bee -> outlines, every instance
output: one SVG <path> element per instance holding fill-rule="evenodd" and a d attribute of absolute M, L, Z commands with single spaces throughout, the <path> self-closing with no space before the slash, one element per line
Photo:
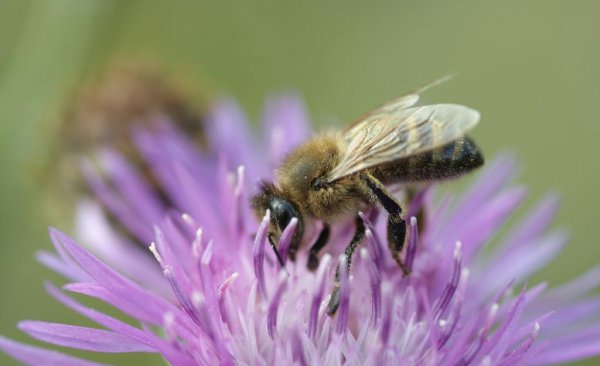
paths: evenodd
<path fill-rule="evenodd" d="M 404 273 L 409 274 L 401 256 L 406 237 L 407 225 L 400 202 L 388 190 L 389 185 L 398 185 L 409 188 L 426 183 L 437 182 L 459 177 L 483 165 L 484 159 L 480 149 L 466 134 L 478 124 L 481 115 L 475 110 L 458 104 L 439 104 L 416 106 L 420 93 L 446 79 L 441 79 L 403 96 L 390 101 L 363 116 L 343 130 L 321 134 L 305 142 L 287 155 L 276 170 L 275 182 L 262 181 L 257 194 L 250 200 L 258 218 L 268 209 L 270 213 L 269 240 L 281 265 L 284 265 L 275 245 L 284 229 L 295 216 L 298 221 L 288 253 L 291 260 L 295 260 L 307 224 L 318 220 L 323 223 L 323 229 L 309 250 L 307 267 L 313 271 L 319 264 L 318 253 L 327 243 L 330 225 L 353 215 L 356 223 L 356 230 L 344 253 L 349 271 L 352 260 L 352 254 L 365 235 L 365 226 L 358 212 L 379 204 L 388 213 L 387 230 L 387 241 L 392 256 Z M 334 287 L 329 303 L 328 314 L 334 315 L 339 305 L 340 271 L 339 264 L 335 274 Z"/>
<path fill-rule="evenodd" d="M 144 179 L 159 202 L 166 207 L 175 206 L 153 173 L 151 165 L 146 161 L 136 146 L 133 134 L 134 127 L 140 127 L 148 131 L 156 132 L 162 130 L 164 120 L 168 121 L 200 148 L 205 148 L 207 144 L 205 134 L 203 114 L 205 108 L 202 100 L 198 101 L 191 97 L 183 87 L 156 66 L 133 60 L 115 60 L 102 73 L 77 89 L 67 105 L 63 114 L 60 136 L 55 145 L 52 160 L 48 162 L 48 169 L 53 169 L 58 163 L 59 174 L 53 175 L 55 180 L 53 186 L 56 191 L 55 196 L 79 198 L 94 196 L 79 169 L 79 161 L 83 155 L 93 161 L 104 148 L 111 148 L 121 154 Z M 108 218 L 119 233 L 133 242 L 144 244 L 132 234 L 131 230 L 117 220 L 109 208 L 104 206 Z M 69 213 L 70 207 L 62 200 L 55 205 Z M 107 178 L 107 184 L 113 184 L 111 180 Z M 102 174 L 102 168 L 97 171 Z"/>
<path fill-rule="evenodd" d="M 160 118 L 166 118 L 193 139 L 201 144 L 205 144 L 200 110 L 180 89 L 172 80 L 152 66 L 134 62 L 120 62 L 112 64 L 102 76 L 81 88 L 66 111 L 63 126 L 66 148 L 79 154 L 105 146 L 112 146 L 129 155 L 134 149 L 131 136 L 133 125 L 142 124 L 147 128 L 156 129 Z"/>
<path fill-rule="evenodd" d="M 135 146 L 132 134 L 133 128 L 138 125 L 152 131 L 160 129 L 161 119 L 167 119 L 201 147 L 206 145 L 202 115 L 202 109 L 175 83 L 155 66 L 139 62 L 118 60 L 113 62 L 99 77 L 89 82 L 78 90 L 65 110 L 58 149 L 61 165 L 61 189 L 79 192 L 87 190 L 78 170 L 72 167 L 77 167 L 76 161 L 82 156 L 93 156 L 103 148 L 110 147 L 114 148 L 122 154 L 140 170 L 147 181 L 151 183 L 158 196 L 164 201 L 164 195 L 151 173 L 149 168 Z"/>

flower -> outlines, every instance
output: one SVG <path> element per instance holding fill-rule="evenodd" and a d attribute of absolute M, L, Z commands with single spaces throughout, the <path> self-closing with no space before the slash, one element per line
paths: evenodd
<path fill-rule="evenodd" d="M 247 197 L 260 177 L 269 177 L 278 159 L 308 136 L 307 118 L 300 100 L 290 96 L 271 100 L 265 111 L 264 139 L 255 139 L 238 107 L 229 100 L 215 106 L 208 125 L 210 151 L 201 151 L 166 120 L 158 130 L 137 129 L 133 136 L 139 150 L 174 207 L 166 207 L 132 165 L 114 150 L 102 150 L 97 161 L 104 171 L 103 178 L 89 161 L 82 168 L 96 198 L 82 201 L 77 218 L 77 237 L 89 247 L 88 251 L 58 229 L 49 230 L 56 254 L 44 251 L 37 256 L 42 263 L 65 276 L 70 282 L 61 289 L 49 283 L 45 287 L 53 298 L 100 325 L 103 329 L 36 321 L 21 321 L 19 328 L 36 339 L 59 346 L 108 353 L 143 352 L 158 353 L 172 366 L 225 364 L 424 365 L 542 365 L 567 362 L 600 354 L 600 299 L 589 294 L 600 283 L 600 267 L 567 284 L 547 290 L 546 283 L 530 286 L 526 279 L 554 258 L 568 241 L 562 230 L 547 231 L 559 204 L 556 195 L 547 196 L 504 236 L 498 232 L 525 199 L 526 189 L 514 185 L 515 159 L 506 153 L 488 163 L 475 182 L 460 198 L 448 193 L 434 200 L 435 190 L 422 191 L 409 205 L 409 238 L 403 258 L 413 273 L 405 277 L 388 253 L 384 242 L 385 220 L 377 220 L 377 210 L 362 213 L 367 227 L 365 239 L 356 254 L 351 271 L 341 270 L 340 308 L 334 318 L 325 314 L 336 264 L 345 260 L 339 255 L 351 236 L 351 223 L 336 225 L 316 273 L 307 270 L 305 257 L 281 267 L 267 244 L 268 212 L 258 224 L 251 215 Z M 99 365 L 72 356 L 18 343 L 0 336 L 0 349 L 29 365 Z M 140 324 L 135 326 L 88 307 L 66 293 L 81 294 L 110 304 Z M 282 253 L 291 240 L 297 221 L 292 220 L 278 242 Z M 110 225 L 102 206 L 128 230 L 128 235 Z M 421 206 L 426 207 L 427 221 L 419 224 L 414 216 Z M 154 257 L 131 241 L 147 242 Z M 498 245 L 482 250 L 494 240 Z"/>

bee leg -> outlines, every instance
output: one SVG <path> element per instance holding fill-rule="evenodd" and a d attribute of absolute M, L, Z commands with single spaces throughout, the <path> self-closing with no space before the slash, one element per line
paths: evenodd
<path fill-rule="evenodd" d="M 272 248 L 281 267 L 283 267 L 285 266 L 284 262 L 274 241 L 271 233 L 267 234 L 268 240 Z"/>
<path fill-rule="evenodd" d="M 402 212 L 402 208 L 395 198 L 391 195 L 380 181 L 370 174 L 363 174 L 362 177 L 368 187 L 388 213 L 388 222 L 387 229 L 388 245 L 393 257 L 406 276 L 410 272 L 402 260 L 401 254 L 406 237 L 406 222 L 401 216 Z"/>
<path fill-rule="evenodd" d="M 351 241 L 345 249 L 344 254 L 346 258 L 347 268 L 348 272 L 350 271 L 352 262 L 352 256 L 355 250 L 364 237 L 365 233 L 365 226 L 361 216 L 356 216 L 355 222 L 356 224 L 356 231 Z M 340 303 L 340 267 L 339 264 L 336 268 L 334 280 L 334 288 L 331 295 L 328 306 L 328 315 L 333 316 L 336 312 Z"/>
<path fill-rule="evenodd" d="M 417 220 L 418 226 L 418 233 L 421 234 L 424 232 L 426 219 L 426 212 L 425 205 L 421 204 L 418 209 L 418 211 L 414 214 Z M 406 191 L 407 201 L 412 205 L 414 200 L 417 199 L 422 200 L 422 196 L 424 192 L 423 190 L 418 190 L 415 188 L 407 188 Z"/>
<path fill-rule="evenodd" d="M 301 242 L 293 240 L 288 249 L 287 256 L 292 262 L 295 262 L 296 261 L 297 253 Z"/>
<path fill-rule="evenodd" d="M 314 244 L 311 246 L 307 263 L 307 266 L 310 271 L 314 271 L 318 268 L 319 262 L 318 252 L 326 245 L 329 238 L 330 228 L 328 224 L 324 224 L 323 228 Z"/>

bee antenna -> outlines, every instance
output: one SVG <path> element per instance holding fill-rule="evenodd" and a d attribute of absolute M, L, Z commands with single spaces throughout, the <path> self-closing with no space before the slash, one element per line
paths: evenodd
<path fill-rule="evenodd" d="M 434 87 L 449 81 L 457 75 L 457 73 L 453 73 L 446 75 L 433 81 L 425 84 L 417 88 L 409 93 L 410 94 L 415 94 L 417 95 L 422 93 Z"/>

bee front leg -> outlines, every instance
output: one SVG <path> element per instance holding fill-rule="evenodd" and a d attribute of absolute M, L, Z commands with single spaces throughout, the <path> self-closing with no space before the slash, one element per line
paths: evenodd
<path fill-rule="evenodd" d="M 352 262 L 352 256 L 359 243 L 361 242 L 365 235 L 365 226 L 361 216 L 356 216 L 355 222 L 356 224 L 356 231 L 351 241 L 346 248 L 344 252 L 346 259 L 348 274 L 350 270 Z M 328 306 L 328 315 L 333 316 L 336 312 L 340 303 L 340 267 L 339 264 L 336 268 L 334 280 L 334 288 L 331 295 Z"/>
<path fill-rule="evenodd" d="M 318 268 L 319 262 L 318 252 L 326 245 L 329 238 L 330 228 L 328 224 L 324 224 L 324 225 L 317 239 L 310 249 L 307 264 L 308 269 L 311 271 L 314 271 Z"/>
<path fill-rule="evenodd" d="M 267 237 L 268 237 L 268 240 L 274 252 L 279 263 L 282 268 L 285 267 L 285 264 L 277 247 L 277 246 L 274 241 L 272 233 L 269 233 Z"/>
<path fill-rule="evenodd" d="M 375 195 L 381 204 L 388 213 L 388 223 L 387 227 L 388 245 L 393 257 L 406 276 L 410 272 L 402 260 L 401 255 L 406 237 L 406 221 L 401 217 L 402 209 L 400 205 L 394 197 L 390 194 L 382 183 L 376 178 L 370 174 L 363 174 L 362 178 L 371 192 Z"/>

